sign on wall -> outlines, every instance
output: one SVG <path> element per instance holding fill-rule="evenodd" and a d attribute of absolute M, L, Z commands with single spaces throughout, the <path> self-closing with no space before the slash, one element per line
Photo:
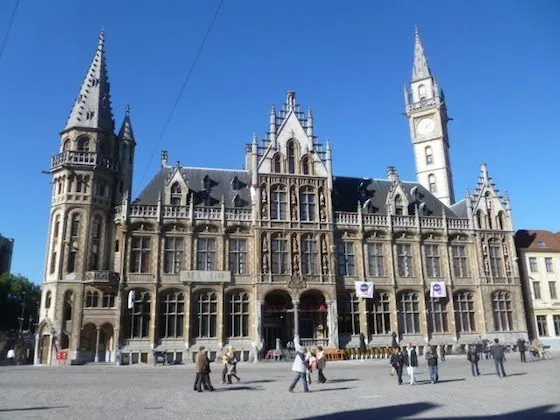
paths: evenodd
<path fill-rule="evenodd" d="M 182 282 L 193 283 L 231 283 L 231 271 L 209 271 L 187 270 L 180 270 L 180 279 Z"/>
<path fill-rule="evenodd" d="M 355 292 L 357 297 L 366 298 L 373 298 L 374 288 L 374 286 L 373 282 L 365 282 L 355 281 Z"/>
<path fill-rule="evenodd" d="M 437 298 L 441 298 L 446 297 L 446 286 L 445 282 L 439 281 L 437 282 L 431 282 L 430 293 L 430 297 Z"/>

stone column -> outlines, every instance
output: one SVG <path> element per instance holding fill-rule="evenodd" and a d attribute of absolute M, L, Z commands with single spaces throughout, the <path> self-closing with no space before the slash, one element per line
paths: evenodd
<path fill-rule="evenodd" d="M 299 328 L 299 301 L 295 301 L 293 302 L 294 312 L 294 346 L 300 345 Z"/>
<path fill-rule="evenodd" d="M 99 325 L 96 329 L 96 340 L 95 351 L 94 362 L 98 362 L 99 360 L 99 351 L 100 333 L 100 329 Z"/>
<path fill-rule="evenodd" d="M 360 333 L 363 333 L 365 338 L 366 344 L 370 343 L 369 342 L 367 318 L 367 302 L 366 298 L 360 298 L 359 305 L 359 317 L 360 329 Z"/>
<path fill-rule="evenodd" d="M 217 335 L 219 349 L 222 349 L 224 346 L 224 344 L 227 333 L 225 330 L 224 322 L 225 320 L 224 314 L 225 306 L 225 289 L 224 284 L 222 284 L 220 290 L 221 288 L 218 298 L 217 326 L 216 336 Z"/>
<path fill-rule="evenodd" d="M 331 348 L 339 348 L 338 325 L 338 316 L 336 300 L 327 301 L 328 309 L 327 315 L 328 333 L 328 338 L 329 342 L 328 346 Z"/>
<path fill-rule="evenodd" d="M 255 329 L 254 334 L 254 352 L 255 352 L 253 361 L 256 363 L 258 362 L 258 356 L 259 352 L 262 348 L 261 342 L 262 340 L 262 310 L 263 300 L 256 300 L 254 324 Z"/>

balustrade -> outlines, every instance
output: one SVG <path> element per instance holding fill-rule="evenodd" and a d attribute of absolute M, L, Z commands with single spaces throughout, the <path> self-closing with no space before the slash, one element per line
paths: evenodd
<path fill-rule="evenodd" d="M 413 216 L 392 216 L 392 220 L 393 226 L 398 227 L 414 227 L 416 224 L 415 217 Z"/>
<path fill-rule="evenodd" d="M 357 213 L 341 212 L 336 212 L 335 217 L 336 224 L 343 225 L 358 225 L 358 217 Z"/>
<path fill-rule="evenodd" d="M 443 219 L 438 217 L 421 217 L 420 220 L 421 227 L 426 228 L 443 228 Z"/>
<path fill-rule="evenodd" d="M 387 216 L 384 215 L 366 214 L 364 215 L 363 216 L 363 224 L 369 226 L 386 226 L 387 224 Z"/>
<path fill-rule="evenodd" d="M 447 219 L 448 228 L 451 229 L 468 229 L 469 227 L 469 223 L 468 219 Z"/>
<path fill-rule="evenodd" d="M 52 157 L 51 162 L 51 169 L 54 169 L 63 165 L 68 164 L 78 165 L 97 166 L 112 170 L 118 170 L 117 162 L 107 156 L 95 152 L 75 151 L 65 151 Z"/>

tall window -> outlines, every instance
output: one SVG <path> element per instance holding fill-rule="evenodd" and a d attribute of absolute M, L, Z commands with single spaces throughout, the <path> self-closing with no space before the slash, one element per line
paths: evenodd
<path fill-rule="evenodd" d="M 426 89 L 425 85 L 421 84 L 418 88 L 418 92 L 420 101 L 426 99 Z"/>
<path fill-rule="evenodd" d="M 391 330 L 391 324 L 390 319 L 391 315 L 390 304 L 390 294 L 386 292 L 378 292 L 374 298 L 375 299 L 367 299 L 368 309 L 368 317 L 369 333 L 377 335 L 384 334 L 390 334 Z"/>
<path fill-rule="evenodd" d="M 538 268 L 537 261 L 536 257 L 529 257 L 529 260 L 530 272 L 538 272 Z"/>
<path fill-rule="evenodd" d="M 274 173 L 280 173 L 281 171 L 281 158 L 280 154 L 277 154 L 273 157 L 272 162 L 272 168 Z"/>
<path fill-rule="evenodd" d="M 395 214 L 398 215 L 403 215 L 404 213 L 404 208 L 402 199 L 400 195 L 397 195 L 395 198 Z"/>
<path fill-rule="evenodd" d="M 418 296 L 416 292 L 404 292 L 400 294 L 399 311 L 399 328 L 403 333 L 412 334 L 420 332 L 420 316 Z"/>
<path fill-rule="evenodd" d="M 272 260 L 271 265 L 271 270 L 272 274 L 288 274 L 288 257 L 287 240 L 280 236 L 274 236 L 271 241 Z"/>
<path fill-rule="evenodd" d="M 234 274 L 247 274 L 247 248 L 246 239 L 229 238 L 229 267 L 230 271 Z"/>
<path fill-rule="evenodd" d="M 90 290 L 86 292 L 85 307 L 88 308 L 97 308 L 99 303 L 99 293 L 96 291 L 92 291 Z"/>
<path fill-rule="evenodd" d="M 195 308 L 197 321 L 196 324 L 196 332 L 198 337 L 216 337 L 217 311 L 217 307 L 218 303 L 216 294 L 213 292 L 205 292 L 198 295 L 197 296 Z"/>
<path fill-rule="evenodd" d="M 311 235 L 307 235 L 302 238 L 302 273 L 305 275 L 310 275 L 317 274 L 317 262 L 318 258 L 317 243 L 315 239 Z"/>
<path fill-rule="evenodd" d="M 368 268 L 369 276 L 376 277 L 382 277 L 385 275 L 384 270 L 383 247 L 382 243 L 367 243 L 368 263 Z"/>
<path fill-rule="evenodd" d="M 440 266 L 440 262 L 439 249 L 438 245 L 425 245 L 424 248 L 425 252 L 427 275 L 429 277 L 441 277 Z"/>
<path fill-rule="evenodd" d="M 431 332 L 436 333 L 441 333 L 448 332 L 448 326 L 447 313 L 446 309 L 447 299 L 441 298 L 430 298 L 429 303 L 429 308 L 430 322 Z"/>
<path fill-rule="evenodd" d="M 114 307 L 115 303 L 115 294 L 110 292 L 104 292 L 102 298 L 102 307 L 106 308 L 110 308 Z"/>
<path fill-rule="evenodd" d="M 556 336 L 560 336 L 560 315 L 553 315 L 553 322 Z"/>
<path fill-rule="evenodd" d="M 540 281 L 534 281 L 533 283 L 532 281 L 534 295 L 534 299 L 538 300 L 542 299 L 540 283 Z"/>
<path fill-rule="evenodd" d="M 151 303 L 150 298 L 150 293 L 137 290 L 134 290 L 134 296 L 133 305 L 128 316 L 129 320 L 129 324 L 130 338 L 143 338 L 148 336 L 150 329 L 150 307 Z"/>
<path fill-rule="evenodd" d="M 228 307 L 229 309 L 226 322 L 227 337 L 249 337 L 249 297 L 247 293 L 243 292 L 236 292 L 228 295 Z"/>
<path fill-rule="evenodd" d="M 82 137 L 78 139 L 77 149 L 78 151 L 87 152 L 89 151 L 89 146 L 90 142 L 88 137 Z"/>
<path fill-rule="evenodd" d="M 436 178 L 434 174 L 430 174 L 428 177 L 428 181 L 429 187 L 430 192 L 435 193 L 437 192 Z"/>
<path fill-rule="evenodd" d="M 150 237 L 133 237 L 131 241 L 130 272 L 133 273 L 150 273 L 150 258 L 151 254 L 150 243 Z"/>
<path fill-rule="evenodd" d="M 549 284 L 549 290 L 551 299 L 555 300 L 558 299 L 557 289 L 556 282 L 554 281 L 550 281 Z"/>
<path fill-rule="evenodd" d="M 460 332 L 472 332 L 476 331 L 475 316 L 473 293 L 464 291 L 466 292 L 459 292 L 454 295 L 455 312 L 457 329 Z"/>
<path fill-rule="evenodd" d="M 498 227 L 500 230 L 504 230 L 506 225 L 505 224 L 505 217 L 503 212 L 501 211 L 500 211 L 497 216 L 497 219 Z"/>
<path fill-rule="evenodd" d="M 184 251 L 184 243 L 183 238 L 177 237 L 166 237 L 164 241 L 164 273 L 169 274 L 177 274 L 181 270 L 181 266 L 183 261 Z"/>
<path fill-rule="evenodd" d="M 51 305 L 52 294 L 49 290 L 46 294 L 45 299 L 45 309 L 49 309 Z"/>
<path fill-rule="evenodd" d="M 493 277 L 502 277 L 502 263 L 500 247 L 499 245 L 494 245 L 490 244 L 489 247 L 490 259 L 490 263 L 491 273 Z"/>
<path fill-rule="evenodd" d="M 197 241 L 197 270 L 206 271 L 210 271 L 215 270 L 215 259 L 216 255 L 215 238 L 203 238 L 199 237 Z"/>
<path fill-rule="evenodd" d="M 536 318 L 538 333 L 540 337 L 549 335 L 548 330 L 548 326 L 546 316 L 537 315 Z"/>
<path fill-rule="evenodd" d="M 455 278 L 461 278 L 468 277 L 468 267 L 467 258 L 466 247 L 462 245 L 452 245 L 451 248 L 452 259 L 453 273 Z"/>
<path fill-rule="evenodd" d="M 338 251 L 338 258 L 339 274 L 342 276 L 355 276 L 355 267 L 354 242 L 342 242 L 337 245 Z"/>
<path fill-rule="evenodd" d="M 545 257 L 545 264 L 546 270 L 548 273 L 552 273 L 553 271 L 553 262 L 551 257 Z"/>
<path fill-rule="evenodd" d="M 100 240 L 102 227 L 101 216 L 95 216 L 92 225 L 92 242 L 91 246 L 90 255 L 89 270 L 99 270 L 99 260 L 100 244 Z"/>
<path fill-rule="evenodd" d="M 302 160 L 302 170 L 303 174 L 310 174 L 310 170 L 309 159 L 306 155 Z"/>
<path fill-rule="evenodd" d="M 410 244 L 397 244 L 397 269 L 399 277 L 410 277 L 414 276 L 413 266 L 412 261 L 412 253 Z"/>
<path fill-rule="evenodd" d="M 315 194 L 312 187 L 303 187 L 300 191 L 300 219 L 303 221 L 311 221 L 315 220 L 315 213 L 316 209 Z"/>
<path fill-rule="evenodd" d="M 170 205 L 181 205 L 182 194 L 182 190 L 180 184 L 176 182 L 172 184 L 170 191 Z"/>
<path fill-rule="evenodd" d="M 339 319 L 338 325 L 340 334 L 350 334 L 354 335 L 360 333 L 359 316 L 359 298 L 356 297 L 355 293 L 346 293 L 342 296 L 339 296 L 337 300 Z"/>
<path fill-rule="evenodd" d="M 287 202 L 286 193 L 283 186 L 277 185 L 272 188 L 271 193 L 271 220 L 286 220 L 286 212 Z"/>
<path fill-rule="evenodd" d="M 511 298 L 509 293 L 502 291 L 498 291 L 493 294 L 493 309 L 495 329 L 497 331 L 511 331 L 513 328 L 513 322 L 511 304 Z"/>
<path fill-rule="evenodd" d="M 184 314 L 184 306 L 185 302 L 183 293 L 174 291 L 165 292 L 160 298 L 159 309 L 159 334 L 161 338 L 175 338 L 183 336 Z"/>
<path fill-rule="evenodd" d="M 291 174 L 295 173 L 295 148 L 294 143 L 295 142 L 291 141 L 287 143 L 287 154 L 288 172 Z"/>
<path fill-rule="evenodd" d="M 51 247 L 51 258 L 50 262 L 49 273 L 52 274 L 55 272 L 57 265 L 57 252 L 59 241 L 60 220 L 60 216 L 58 214 L 55 218 L 53 229 L 53 239 Z"/>
<path fill-rule="evenodd" d="M 429 145 L 425 148 L 425 152 L 426 164 L 433 164 L 433 154 L 432 149 Z"/>
<path fill-rule="evenodd" d="M 71 221 L 70 238 L 68 258 L 68 267 L 67 271 L 70 273 L 74 272 L 76 267 L 77 250 L 77 246 L 79 237 L 80 227 L 80 216 L 75 213 L 72 217 Z"/>

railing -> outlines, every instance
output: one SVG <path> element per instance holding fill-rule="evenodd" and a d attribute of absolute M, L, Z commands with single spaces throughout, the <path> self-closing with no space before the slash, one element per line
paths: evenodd
<path fill-rule="evenodd" d="M 303 347 L 314 347 L 318 346 L 327 347 L 329 343 L 328 339 L 305 338 L 304 338 L 300 338 L 300 345 Z"/>
<path fill-rule="evenodd" d="M 174 206 L 166 205 L 161 207 L 161 214 L 164 219 L 190 219 L 192 218 L 202 220 L 220 220 L 222 217 L 222 209 L 211 207 L 195 207 L 192 215 L 189 206 Z M 158 205 L 130 205 L 128 217 L 151 218 L 156 218 L 158 215 Z M 252 214 L 251 209 L 241 208 L 225 208 L 225 214 L 226 220 L 249 221 L 252 219 Z M 114 214 L 114 220 L 118 220 L 123 217 L 123 206 L 118 206 L 113 208 Z"/>
<path fill-rule="evenodd" d="M 188 218 L 189 214 L 189 211 L 187 207 L 183 206 L 162 206 L 163 213 L 163 217 L 166 218 Z"/>
<path fill-rule="evenodd" d="M 226 209 L 226 219 L 231 220 L 239 220 L 250 221 L 252 217 L 252 213 L 250 209 L 244 209 L 233 208 L 229 209 Z"/>
<path fill-rule="evenodd" d="M 149 218 L 156 217 L 157 215 L 157 210 L 158 206 L 156 205 L 133 205 L 131 206 L 130 207 L 130 216 L 133 217 L 144 217 Z"/>
<path fill-rule="evenodd" d="M 358 225 L 358 214 L 356 213 L 342 212 L 337 212 L 335 215 L 335 220 L 336 224 L 343 225 Z"/>
<path fill-rule="evenodd" d="M 51 162 L 51 169 L 54 169 L 66 164 L 80 165 L 93 166 L 97 166 L 112 170 L 117 170 L 118 168 L 117 162 L 107 156 L 94 152 L 72 151 L 65 151 L 52 157 Z"/>
<path fill-rule="evenodd" d="M 118 283 L 120 278 L 119 273 L 106 270 L 97 270 L 95 271 L 87 271 L 84 278 L 85 282 L 100 283 Z"/>
<path fill-rule="evenodd" d="M 420 220 L 421 227 L 426 228 L 442 228 L 443 226 L 443 220 L 442 218 L 434 217 L 421 217 Z"/>
<path fill-rule="evenodd" d="M 435 107 L 440 105 L 441 101 L 439 97 L 435 97 L 437 98 L 426 99 L 419 102 L 413 103 L 408 105 L 407 108 L 407 112 L 417 111 L 420 110 Z"/>
<path fill-rule="evenodd" d="M 447 219 L 449 229 L 468 229 L 469 227 L 469 223 L 468 219 Z"/>
<path fill-rule="evenodd" d="M 378 215 L 367 214 L 363 215 L 363 221 L 364 225 L 382 226 L 386 226 L 387 224 L 387 216 L 383 215 Z"/>
<path fill-rule="evenodd" d="M 200 207 L 198 208 L 194 208 L 194 218 L 197 219 L 204 219 L 217 220 L 221 219 L 221 209 L 219 208 Z"/>
<path fill-rule="evenodd" d="M 392 216 L 392 220 L 393 226 L 398 227 L 412 227 L 416 226 L 416 221 L 414 216 Z"/>
<path fill-rule="evenodd" d="M 388 217 L 391 217 L 392 226 L 400 228 L 410 228 L 417 227 L 416 216 L 392 215 L 362 214 L 362 220 L 363 226 L 367 226 L 388 227 Z M 355 226 L 359 225 L 358 213 L 348 212 L 335 212 L 335 223 L 338 225 L 346 225 Z M 444 229 L 444 224 L 443 217 L 419 217 L 421 228 L 434 229 Z M 469 229 L 469 220 L 465 219 L 447 218 L 447 229 L 454 229 L 465 230 Z"/>

